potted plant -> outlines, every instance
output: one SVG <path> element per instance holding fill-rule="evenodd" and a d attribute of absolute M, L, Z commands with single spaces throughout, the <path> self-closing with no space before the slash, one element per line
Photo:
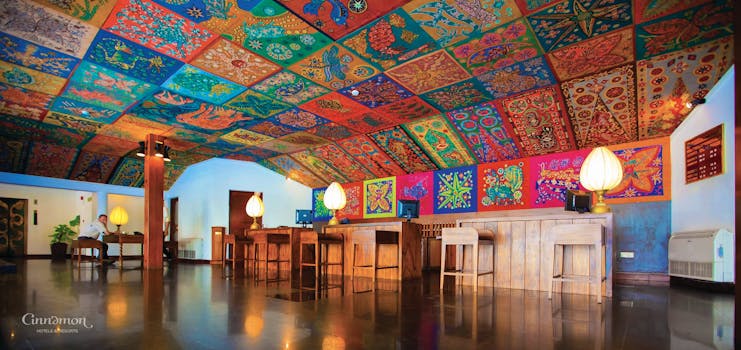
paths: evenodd
<path fill-rule="evenodd" d="M 73 228 L 79 226 L 80 222 L 80 216 L 78 215 L 67 224 L 60 224 L 54 227 L 54 232 L 48 237 L 51 237 L 51 249 L 52 261 L 62 261 L 66 260 L 66 255 L 68 243 L 73 240 L 77 233 Z"/>

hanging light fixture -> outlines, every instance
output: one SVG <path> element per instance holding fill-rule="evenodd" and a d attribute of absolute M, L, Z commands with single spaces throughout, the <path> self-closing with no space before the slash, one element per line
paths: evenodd
<path fill-rule="evenodd" d="M 137 151 L 136 155 L 140 157 L 144 157 L 145 155 L 145 141 L 140 141 L 139 143 L 139 147 Z"/>
<path fill-rule="evenodd" d="M 114 207 L 109 216 L 111 223 L 117 226 L 116 233 L 120 233 L 120 226 L 128 223 L 128 214 L 124 208 L 120 206 Z"/>
<path fill-rule="evenodd" d="M 329 186 L 325 192 L 324 197 L 324 202 L 325 206 L 332 211 L 332 217 L 328 223 L 328 225 L 335 225 L 340 224 L 336 216 L 336 211 L 344 208 L 346 204 L 346 195 L 343 188 L 340 184 L 336 182 L 332 182 Z"/>
<path fill-rule="evenodd" d="M 259 196 L 260 194 L 259 192 L 255 192 L 250 198 L 246 204 L 245 208 L 247 215 L 253 218 L 253 222 L 250 227 L 251 230 L 255 230 L 260 228 L 260 224 L 257 222 L 257 218 L 263 216 L 264 212 L 264 206 L 262 201 Z"/>
<path fill-rule="evenodd" d="M 589 190 L 597 193 L 598 197 L 596 205 L 592 209 L 592 213 L 603 213 L 610 212 L 610 208 L 604 203 L 604 194 L 619 185 L 623 179 L 623 170 L 621 162 L 614 153 L 605 147 L 597 147 L 592 150 L 587 157 L 581 167 L 580 174 L 580 182 L 582 186 Z"/>
<path fill-rule="evenodd" d="M 169 154 L 170 147 L 165 145 L 164 147 L 163 158 L 164 161 L 169 162 L 171 161 Z"/>

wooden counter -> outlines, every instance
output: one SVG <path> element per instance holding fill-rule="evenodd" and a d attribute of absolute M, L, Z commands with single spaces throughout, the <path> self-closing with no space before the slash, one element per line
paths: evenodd
<path fill-rule="evenodd" d="M 378 264 L 382 265 L 391 264 L 396 261 L 398 253 L 402 256 L 398 269 L 378 270 L 378 278 L 399 280 L 420 278 L 422 270 L 421 244 L 422 240 L 419 224 L 397 221 L 395 222 L 386 222 L 351 224 L 325 226 L 324 230 L 328 233 L 338 233 L 344 235 L 344 274 L 350 277 L 352 270 L 352 234 L 355 230 L 372 228 L 379 230 L 399 232 L 399 245 L 397 250 L 392 246 L 382 245 L 379 250 L 379 259 Z M 371 272 L 366 269 L 356 269 L 356 276 L 371 277 Z M 373 252 L 369 250 L 362 252 L 358 249 L 358 258 L 368 259 Z"/>
<path fill-rule="evenodd" d="M 547 262 L 552 259 L 553 253 L 546 245 L 546 234 L 551 227 L 558 224 L 599 223 L 605 227 L 605 251 L 596 253 L 604 254 L 606 283 L 603 287 L 603 295 L 611 297 L 613 276 L 612 269 L 614 264 L 613 247 L 613 213 L 599 214 L 582 214 L 567 212 L 559 214 L 520 216 L 481 217 L 456 220 L 456 226 L 490 229 L 495 232 L 495 263 L 494 286 L 505 288 L 548 291 L 548 271 L 546 271 Z M 588 254 L 595 254 L 594 247 L 578 246 L 574 247 L 566 247 L 564 253 L 564 269 L 565 273 L 587 274 L 590 268 Z M 597 290 L 590 290 L 589 283 L 563 283 L 563 293 L 588 294 L 597 295 Z M 480 258 L 480 265 L 493 258 L 483 249 Z M 481 277 L 479 285 L 492 286 L 492 278 Z M 561 292 L 560 283 L 554 283 L 554 291 Z M 472 284 L 471 278 L 464 278 L 462 284 Z"/>

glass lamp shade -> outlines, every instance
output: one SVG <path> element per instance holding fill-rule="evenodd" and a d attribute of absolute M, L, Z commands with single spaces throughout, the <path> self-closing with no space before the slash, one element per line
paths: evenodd
<path fill-rule="evenodd" d="M 621 162 L 614 153 L 605 147 L 597 147 L 591 151 L 582 165 L 580 172 L 580 182 L 582 186 L 589 190 L 597 193 L 597 202 L 592 209 L 592 213 L 605 213 L 611 210 L 604 202 L 604 193 L 619 185 L 623 178 L 623 170 Z"/>
<path fill-rule="evenodd" d="M 120 206 L 115 206 L 108 217 L 111 223 L 117 226 L 117 232 L 121 231 L 120 230 L 120 226 L 128 223 L 128 214 L 124 208 Z"/>
<path fill-rule="evenodd" d="M 260 225 L 257 222 L 257 217 L 261 217 L 264 213 L 264 206 L 262 201 L 259 196 L 259 193 L 254 193 L 250 198 L 246 204 L 245 208 L 247 215 L 253 218 L 253 222 L 249 229 L 259 229 Z"/>
<path fill-rule="evenodd" d="M 339 210 L 345 207 L 346 203 L 346 196 L 344 190 L 338 182 L 332 182 L 327 189 L 324 195 L 324 201 L 325 207 L 331 210 Z"/>

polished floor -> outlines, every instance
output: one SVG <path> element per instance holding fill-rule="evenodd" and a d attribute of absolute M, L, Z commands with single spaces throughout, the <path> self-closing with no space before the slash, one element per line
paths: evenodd
<path fill-rule="evenodd" d="M 157 272 L 142 271 L 137 261 L 125 261 L 124 266 L 72 268 L 70 263 L 53 263 L 47 260 L 21 260 L 17 262 L 17 273 L 0 273 L 0 349 L 225 349 L 611 349 L 732 349 L 734 295 L 702 292 L 688 288 L 639 286 L 614 286 L 614 297 L 598 305 L 594 298 L 578 295 L 556 295 L 548 301 L 546 293 L 517 290 L 481 288 L 477 296 L 472 295 L 470 287 L 447 289 L 440 294 L 438 273 L 426 273 L 423 279 L 401 284 L 385 281 L 377 282 L 375 291 L 357 292 L 373 287 L 369 280 L 329 280 L 335 287 L 318 292 L 312 288 L 313 276 L 300 283 L 298 276 L 283 282 L 254 281 L 239 274 L 224 280 L 220 266 L 172 264 Z"/>

